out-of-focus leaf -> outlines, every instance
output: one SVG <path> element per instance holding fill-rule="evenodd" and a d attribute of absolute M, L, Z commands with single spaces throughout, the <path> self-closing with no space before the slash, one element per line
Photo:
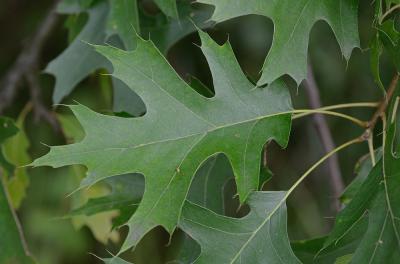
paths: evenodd
<path fill-rule="evenodd" d="M 101 260 L 106 264 L 132 264 L 134 263 L 128 262 L 126 261 L 121 258 L 114 256 L 116 257 L 108 258 L 102 258 Z"/>
<path fill-rule="evenodd" d="M 346 188 L 342 194 L 340 198 L 340 199 L 343 204 L 347 204 L 351 201 L 358 191 L 362 185 L 362 184 L 368 176 L 372 169 L 372 162 L 369 154 L 363 156 L 357 163 L 355 168 L 355 172 L 356 176 L 353 180 Z M 382 156 L 382 152 L 380 148 L 374 152 L 376 153 L 375 154 L 376 160 L 380 160 Z"/>
<path fill-rule="evenodd" d="M 219 154 L 211 158 L 197 171 L 190 188 L 187 199 L 192 202 L 219 214 L 226 214 L 225 202 L 226 198 L 224 193 L 224 189 L 229 180 L 233 178 L 233 173 L 228 159 L 223 155 Z"/>
<path fill-rule="evenodd" d="M 201 253 L 194 263 L 266 263 L 266 261 L 273 263 L 301 263 L 294 254 L 290 246 L 286 228 L 287 222 L 286 206 L 282 202 L 286 192 L 254 192 L 249 196 L 248 203 L 250 207 L 250 213 L 246 216 L 240 219 L 227 217 L 219 215 L 207 209 L 189 202 L 185 203 L 180 221 L 178 226 L 182 229 L 200 244 L 201 248 Z"/>
<path fill-rule="evenodd" d="M 63 0 L 58 4 L 57 9 L 57 11 L 61 13 L 76 13 L 81 12 L 87 9 L 91 6 L 94 1 L 95 0 Z"/>
<path fill-rule="evenodd" d="M 178 1 L 179 20 L 167 18 L 162 14 L 158 14 L 154 16 L 143 15 L 141 19 L 141 28 L 142 36 L 146 37 L 150 36 L 150 38 L 161 52 L 165 55 L 173 45 L 186 36 L 197 31 L 195 25 L 199 28 L 205 28 L 210 26 L 212 22 L 206 21 L 211 17 L 212 9 L 210 6 L 199 6 L 192 5 L 187 1 Z"/>
<path fill-rule="evenodd" d="M 399 73 L 400 71 L 400 32 L 398 32 L 395 28 L 394 24 L 394 20 L 388 20 L 382 24 L 378 29 L 380 38 L 385 48 L 388 52 L 392 61 L 396 68 Z"/>
<path fill-rule="evenodd" d="M 0 255 L 0 263 L 10 263 L 21 264 L 34 263 L 34 260 L 30 256 L 27 250 L 23 237 L 22 230 L 17 221 L 16 215 L 11 206 L 11 202 L 9 198 L 7 189 L 5 183 L 3 173 L 9 169 L 10 163 L 8 163 L 0 152 L 1 161 L 0 166 L 0 232 L 1 236 Z M 0 148 L 4 144 L 5 140 L 13 136 L 18 132 L 18 128 L 14 124 L 11 119 L 0 117 Z"/>
<path fill-rule="evenodd" d="M 142 36 L 150 38 L 161 52 L 166 55 L 168 51 L 173 45 L 186 36 L 196 31 L 194 24 L 201 28 L 208 27 L 210 23 L 204 23 L 211 15 L 211 9 L 202 7 L 194 7 L 186 1 L 179 1 L 178 4 L 179 15 L 180 19 L 168 18 L 162 13 L 160 13 L 154 16 L 150 16 L 143 14 L 140 20 L 140 30 Z M 114 79 L 114 112 L 127 112 L 134 116 L 141 116 L 146 112 L 146 108 L 140 98 L 124 85 L 121 85 L 119 81 Z M 194 82 L 195 88 L 201 88 L 195 85 L 200 83 Z M 139 32 L 139 28 L 135 28 L 137 32 Z"/>
<path fill-rule="evenodd" d="M 53 96 L 53 102 L 58 103 L 67 95 L 71 92 L 74 87 L 82 80 L 91 73 L 100 68 L 106 68 L 110 69 L 110 64 L 103 58 L 96 53 L 87 43 L 96 44 L 104 43 L 105 35 L 104 29 L 108 13 L 108 6 L 103 0 L 99 3 L 87 10 L 88 14 L 88 21 L 82 31 L 63 53 L 51 62 L 48 65 L 44 71 L 55 76 L 56 80 Z"/>
<path fill-rule="evenodd" d="M 370 54 L 371 52 L 370 59 L 370 65 L 372 73 L 374 77 L 374 79 L 377 84 L 382 91 L 385 92 L 385 88 L 381 80 L 380 73 L 380 57 L 383 51 L 383 47 L 380 39 L 378 34 L 376 34 L 376 35 L 373 39 L 370 44 Z"/>
<path fill-rule="evenodd" d="M 130 232 L 121 250 L 126 250 L 137 243 L 149 231 L 160 224 L 170 233 L 175 229 L 194 174 L 203 161 L 209 157 L 221 152 L 227 155 L 233 166 L 239 197 L 243 203 L 251 192 L 257 189 L 259 184 L 259 170 L 261 150 L 266 141 L 274 139 L 282 146 L 287 145 L 292 117 L 288 113 L 292 108 L 288 91 L 283 81 L 279 80 L 264 89 L 258 88 L 251 84 L 243 73 L 229 44 L 219 46 L 205 32 L 200 32 L 202 43 L 202 49 L 209 63 L 213 78 L 216 95 L 211 99 L 203 97 L 192 89 L 181 79 L 157 50 L 151 42 L 141 40 L 135 51 L 129 52 L 110 47 L 97 46 L 97 50 L 109 58 L 113 63 L 115 76 L 122 80 L 142 97 L 148 109 L 145 116 L 137 118 L 123 118 L 101 115 L 81 105 L 75 105 L 71 108 L 84 128 L 86 133 L 84 140 L 78 143 L 64 146 L 52 147 L 49 153 L 33 162 L 33 167 L 46 165 L 57 167 L 74 164 L 84 164 L 88 169 L 87 177 L 81 182 L 81 189 L 111 176 L 135 172 L 144 173 L 146 186 L 143 198 L 136 212 L 128 222 Z"/>
<path fill-rule="evenodd" d="M 191 185 L 187 199 L 191 202 L 204 207 L 214 212 L 222 215 L 226 215 L 233 203 L 233 197 L 226 197 L 226 193 L 225 188 L 229 181 L 233 179 L 233 173 L 228 159 L 223 154 L 219 154 L 210 158 L 197 172 Z M 169 251 L 169 255 L 170 263 L 192 263 L 200 253 L 200 248 L 196 242 L 185 233 L 174 235 L 173 244 Z"/>
<path fill-rule="evenodd" d="M 272 45 L 264 63 L 262 75 L 258 83 L 260 86 L 269 83 L 286 74 L 290 75 L 298 84 L 306 78 L 307 70 L 307 55 L 310 30 L 316 22 L 321 19 L 327 22 L 331 27 L 338 41 L 340 47 L 345 58 L 349 59 L 352 51 L 355 47 L 359 47 L 358 20 L 358 0 L 300 0 L 296 1 L 288 0 L 271 1 L 257 0 L 197 0 L 197 2 L 215 6 L 215 10 L 211 19 L 217 22 L 222 22 L 234 18 L 251 14 L 266 16 L 272 19 L 275 28 Z"/>
<path fill-rule="evenodd" d="M 107 30 L 106 28 L 107 36 L 109 37 L 115 34 L 120 37 L 124 45 L 126 50 L 131 50 L 135 48 L 136 44 L 136 35 L 140 33 L 140 29 L 138 13 L 137 1 L 133 0 L 127 0 L 121 1 L 109 0 L 110 9 L 108 18 L 107 23 Z"/>
<path fill-rule="evenodd" d="M 29 104 L 28 106 L 23 109 L 17 120 L 15 125 L 19 128 L 19 133 L 5 142 L 3 146 L 3 151 L 6 158 L 11 163 L 15 166 L 11 174 L 8 174 L 5 180 L 13 208 L 18 209 L 26 195 L 26 190 L 29 185 L 29 176 L 27 171 L 27 167 L 21 167 L 28 164 L 32 161 L 28 152 L 30 146 L 28 138 L 25 131 L 24 126 L 26 116 L 31 108 Z"/>
<path fill-rule="evenodd" d="M 8 200 L 6 192 L 3 185 L 3 181 L 0 181 L 0 222 L 0 233 L 2 237 L 1 240 L 2 242 L 0 248 L 0 263 L 10 263 L 21 264 L 34 263 L 34 260 L 30 256 L 25 247 L 24 243 L 21 239 L 21 231 L 18 226 L 16 222 L 15 215 L 12 211 L 12 209 Z M 0 172 L 0 177 L 2 176 Z"/>
<path fill-rule="evenodd" d="M 3 149 L 2 145 L 3 145 L 6 139 L 13 136 L 19 132 L 18 128 L 10 118 L 2 117 L 0 117 L 0 165 L 4 170 L 7 174 L 12 174 L 14 169 L 14 165 L 7 161 L 3 153 Z"/>
<path fill-rule="evenodd" d="M 157 4 L 160 9 L 168 16 L 174 18 L 178 19 L 178 13 L 177 9 L 176 0 L 154 0 Z"/>
<path fill-rule="evenodd" d="M 122 205 L 129 206 L 128 195 L 126 188 L 133 188 L 134 186 L 128 184 L 132 182 L 123 181 L 120 177 L 107 180 L 111 186 L 111 195 L 109 189 L 103 184 L 96 185 L 89 189 L 83 190 L 73 196 L 72 206 L 78 207 L 69 213 L 66 217 L 71 217 L 74 227 L 78 229 L 85 225 L 88 226 L 97 240 L 105 244 L 110 239 L 116 243 L 119 239 L 119 234 L 113 230 L 113 218 L 120 216 L 117 211 Z M 82 129 L 76 118 L 71 115 L 64 115 L 58 114 L 58 119 L 68 140 L 70 143 L 79 141 L 85 136 Z M 83 178 L 84 170 L 80 167 L 74 166 L 70 168 L 71 177 L 77 179 L 77 183 Z"/>
<path fill-rule="evenodd" d="M 90 198 L 82 207 L 76 208 L 71 211 L 69 215 L 86 215 L 88 216 L 107 211 L 127 208 L 131 208 L 132 214 L 137 207 L 140 201 L 143 194 L 144 187 L 144 183 L 143 178 L 138 175 L 130 174 L 125 175 L 121 175 L 105 180 L 105 181 L 111 188 L 111 193 L 94 198 Z"/>
<path fill-rule="evenodd" d="M 84 13 L 80 13 L 76 14 L 73 14 L 69 15 L 64 24 L 68 31 L 68 42 L 71 43 L 73 42 L 82 30 L 84 27 L 87 21 L 86 22 L 86 17 Z"/>

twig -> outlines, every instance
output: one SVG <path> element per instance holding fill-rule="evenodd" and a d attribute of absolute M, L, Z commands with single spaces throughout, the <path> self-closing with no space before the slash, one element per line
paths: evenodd
<path fill-rule="evenodd" d="M 17 91 L 23 80 L 26 80 L 30 86 L 31 94 L 36 113 L 38 117 L 43 117 L 53 125 L 56 121 L 52 118 L 48 118 L 51 116 L 43 105 L 40 99 L 40 86 L 37 77 L 32 77 L 39 74 L 39 64 L 42 50 L 45 43 L 48 38 L 57 25 L 58 19 L 58 15 L 56 9 L 59 0 L 55 0 L 54 6 L 50 9 L 41 25 L 38 29 L 32 40 L 27 43 L 23 50 L 17 58 L 14 64 L 6 74 L 0 83 L 2 88 L 0 92 L 0 113 L 4 111 L 13 101 L 17 93 Z"/>
<path fill-rule="evenodd" d="M 337 154 L 333 154 L 328 160 L 328 165 L 330 176 L 330 185 L 332 189 L 333 197 L 338 198 L 344 189 L 344 183 L 343 183 L 340 169 Z M 313 121 L 325 152 L 331 152 L 335 147 L 329 127 L 326 120 L 324 116 L 320 114 L 313 115 Z M 319 90 L 317 85 L 315 79 L 311 65 L 309 63 L 308 68 L 308 73 L 307 78 L 305 84 L 305 89 L 309 101 L 310 107 L 314 109 L 321 108 L 322 105 L 319 93 Z M 334 203 L 334 207 L 336 211 L 340 211 L 340 203 L 338 199 L 335 199 Z"/>
<path fill-rule="evenodd" d="M 396 73 L 393 78 L 389 86 L 389 87 L 385 96 L 380 103 L 377 110 L 376 111 L 373 115 L 371 119 L 367 124 L 367 128 L 363 134 L 362 133 L 361 137 L 363 140 L 367 140 L 372 163 L 374 166 L 376 162 L 375 158 L 375 154 L 373 146 L 373 132 L 378 120 L 381 118 L 383 121 L 385 114 L 386 110 L 393 95 L 396 89 L 399 79 L 399 73 Z"/>
<path fill-rule="evenodd" d="M 400 4 L 396 4 L 398 5 L 395 5 L 389 9 L 379 18 L 379 23 L 382 24 L 383 20 L 388 16 L 394 11 L 395 11 L 395 10 L 400 8 Z"/>
<path fill-rule="evenodd" d="M 384 98 L 381 102 L 377 110 L 374 114 L 370 121 L 368 123 L 368 129 L 371 133 L 372 132 L 377 122 L 384 112 L 385 112 L 388 105 L 391 99 L 392 98 L 398 83 L 399 79 L 399 73 L 396 73 L 393 78 L 390 84 L 385 97 Z"/>
<path fill-rule="evenodd" d="M 26 79 L 29 85 L 30 90 L 30 94 L 35 116 L 35 121 L 40 121 L 38 120 L 42 119 L 46 121 L 52 126 L 54 130 L 59 131 L 61 131 L 61 127 L 54 113 L 50 111 L 48 111 L 41 101 L 40 90 L 40 86 L 37 73 L 32 72 L 28 72 L 26 76 Z"/>

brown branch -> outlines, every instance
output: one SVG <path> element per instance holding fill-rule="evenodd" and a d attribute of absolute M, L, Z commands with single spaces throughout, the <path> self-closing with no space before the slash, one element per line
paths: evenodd
<path fill-rule="evenodd" d="M 35 121 L 39 121 L 41 119 L 45 120 L 47 122 L 52 126 L 55 131 L 61 131 L 61 127 L 54 113 L 53 112 L 48 110 L 43 104 L 41 100 L 41 90 L 39 82 L 38 75 L 33 72 L 28 72 L 26 76 L 26 81 L 28 82 L 30 90 L 30 94 L 35 116 Z"/>
<path fill-rule="evenodd" d="M 328 167 L 330 175 L 329 179 L 332 190 L 333 196 L 337 199 L 339 197 L 344 189 L 344 183 L 343 183 L 340 169 L 339 165 L 338 156 L 335 154 L 328 159 Z M 323 147 L 324 151 L 328 152 L 332 151 L 335 147 L 329 127 L 326 120 L 324 116 L 320 114 L 313 115 L 314 124 Z M 309 63 L 307 78 L 305 84 L 305 89 L 309 102 L 311 108 L 314 109 L 322 107 L 318 86 L 317 86 L 312 68 Z M 338 211 L 340 210 L 340 204 L 339 200 L 335 199 L 334 206 L 335 210 Z"/>
<path fill-rule="evenodd" d="M 367 125 L 368 125 L 368 129 L 371 133 L 375 127 L 377 122 L 382 116 L 385 112 L 394 93 L 398 83 L 399 79 L 399 73 L 396 73 L 393 78 L 389 86 L 386 94 L 384 98 L 381 102 L 378 108 Z"/>
<path fill-rule="evenodd" d="M 33 78 L 32 76 L 39 74 L 39 66 L 41 54 L 44 45 L 51 34 L 56 27 L 59 17 L 56 11 L 56 8 L 59 0 L 56 0 L 54 4 L 47 14 L 31 41 L 28 42 L 16 60 L 14 64 L 6 74 L 0 83 L 2 88 L 0 92 L 0 113 L 2 113 L 5 109 L 11 105 L 17 93 L 19 87 L 24 79 L 27 80 L 31 90 L 31 95 L 35 96 L 33 103 L 38 116 L 44 118 L 49 121 L 50 120 L 46 118 L 48 110 L 43 105 L 40 99 L 40 86 L 37 77 Z M 33 94 L 32 90 L 36 90 Z M 50 124 L 54 123 L 54 119 Z"/>

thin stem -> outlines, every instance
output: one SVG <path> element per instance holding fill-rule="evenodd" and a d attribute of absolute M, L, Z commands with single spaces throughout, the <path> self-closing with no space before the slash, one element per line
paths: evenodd
<path fill-rule="evenodd" d="M 396 4 L 398 5 L 395 5 L 388 10 L 380 17 L 379 22 L 381 25 L 383 21 L 387 16 L 389 16 L 394 10 L 395 12 L 395 10 L 400 8 L 400 4 Z"/>
<path fill-rule="evenodd" d="M 375 150 L 374 152 L 373 141 L 373 134 L 369 134 L 371 135 L 368 137 L 367 143 L 368 141 L 368 146 L 371 159 L 372 163 L 373 167 L 374 166 L 376 165 Z"/>
<path fill-rule="evenodd" d="M 232 259 L 230 263 L 235 263 L 241 254 L 244 248 L 246 248 L 249 243 L 257 234 L 266 223 L 271 220 L 271 218 L 277 211 L 286 201 L 289 196 L 302 181 L 317 167 L 327 159 L 336 153 L 345 148 L 356 143 L 359 143 L 363 141 L 363 137 L 359 137 L 345 143 L 329 152 L 318 161 L 299 178 L 286 193 L 285 195 L 273 209 L 259 226 L 258 228 L 253 231 L 246 241 L 237 252 L 235 256 Z"/>
<path fill-rule="evenodd" d="M 385 97 L 381 102 L 377 110 L 374 114 L 372 118 L 369 122 L 368 127 L 371 131 L 372 132 L 377 122 L 384 112 L 385 112 L 388 105 L 394 93 L 398 83 L 399 79 L 399 73 L 396 73 L 393 78 L 389 86 L 387 93 Z"/>
<path fill-rule="evenodd" d="M 306 171 L 292 186 L 287 192 L 284 200 L 286 200 L 289 196 L 304 179 L 315 169 L 327 159 L 334 154 L 345 148 L 354 144 L 359 143 L 363 141 L 362 138 L 358 137 L 356 138 L 351 140 L 337 147 L 328 153 L 319 160 Z"/>
<path fill-rule="evenodd" d="M 379 106 L 379 102 L 361 102 L 359 103 L 354 103 L 340 104 L 334 105 L 318 108 L 315 109 L 318 110 L 333 110 L 338 109 L 353 108 L 357 108 L 366 107 L 375 108 Z M 305 116 L 308 114 L 298 114 L 297 113 L 296 118 L 299 118 L 303 116 Z"/>
<path fill-rule="evenodd" d="M 295 115 L 291 118 L 293 119 L 297 119 L 308 115 L 317 113 L 319 114 L 323 114 L 340 117 L 348 120 L 354 123 L 363 128 L 366 128 L 368 125 L 368 123 L 366 122 L 351 116 L 341 113 L 331 111 L 316 109 L 295 109 L 297 110 L 293 110 L 292 113 L 299 113 L 302 115 Z"/>
<path fill-rule="evenodd" d="M 400 98 L 398 95 L 395 100 L 395 102 L 393 108 L 393 112 L 391 118 L 391 123 L 394 123 L 395 121 L 395 117 L 396 119 L 397 112 L 399 105 Z"/>

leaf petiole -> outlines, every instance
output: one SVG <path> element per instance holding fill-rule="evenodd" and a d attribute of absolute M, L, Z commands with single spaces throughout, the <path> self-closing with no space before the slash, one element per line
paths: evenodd
<path fill-rule="evenodd" d="M 366 128 L 369 124 L 366 122 L 351 116 L 341 113 L 326 110 L 316 109 L 298 109 L 291 111 L 291 113 L 299 114 L 292 117 L 293 120 L 296 119 L 313 114 L 322 114 L 340 117 L 348 120 L 354 123 L 363 128 Z"/>
<path fill-rule="evenodd" d="M 353 108 L 368 107 L 375 108 L 379 106 L 379 102 L 361 102 L 357 103 L 349 103 L 333 105 L 328 106 L 319 108 L 315 108 L 314 110 L 331 110 L 338 109 Z M 302 114 L 295 115 L 298 116 L 297 118 L 308 115 L 309 114 L 306 113 Z"/>
<path fill-rule="evenodd" d="M 379 22 L 381 25 L 383 21 L 387 16 L 388 16 L 394 11 L 397 9 L 400 9 L 400 4 L 398 4 L 393 6 L 389 9 L 380 17 Z"/>

